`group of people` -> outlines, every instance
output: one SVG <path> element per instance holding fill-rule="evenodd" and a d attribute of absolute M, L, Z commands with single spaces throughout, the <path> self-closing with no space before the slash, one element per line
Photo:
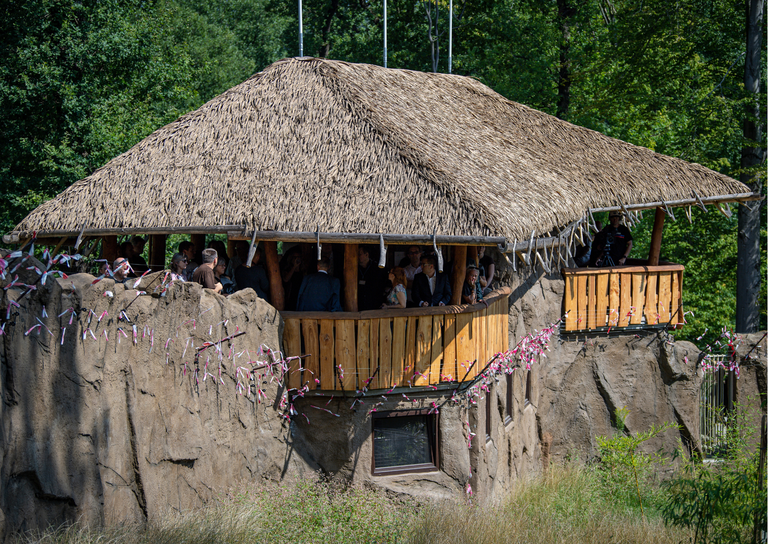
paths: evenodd
<path fill-rule="evenodd" d="M 450 303 L 452 292 L 449 274 L 439 272 L 437 255 L 424 253 L 420 246 L 409 246 L 404 259 L 388 271 L 378 267 L 371 248 L 362 245 L 358 249 L 358 307 L 360 311 L 388 308 L 443 306 Z M 250 245 L 244 241 L 237 241 L 234 254 L 229 260 L 224 242 L 214 241 L 198 254 L 194 242 L 182 241 L 171 260 L 170 273 L 173 281 L 194 282 L 225 295 L 250 287 L 263 299 L 269 301 L 270 286 L 268 276 L 262 264 L 263 254 L 261 247 L 257 247 L 250 264 L 246 264 Z M 284 289 L 286 310 L 309 311 L 341 311 L 341 281 L 335 276 L 332 244 L 322 245 L 320 260 L 306 259 L 299 246 L 295 246 L 284 253 L 280 263 L 280 271 Z M 496 267 L 492 259 L 484 253 L 485 247 L 478 247 L 477 258 L 469 261 L 462 291 L 462 303 L 473 304 L 481 301 L 491 289 Z M 131 277 L 137 277 L 147 270 L 146 261 L 140 256 L 146 240 L 135 235 L 131 240 L 120 245 L 120 256 L 112 263 L 113 277 L 117 282 L 124 282 Z M 453 263 L 448 263 L 445 270 L 450 270 Z"/>
<path fill-rule="evenodd" d="M 186 241 L 179 244 L 179 252 L 173 255 L 171 265 L 171 276 L 173 280 L 195 282 L 218 293 L 227 295 L 249 287 L 255 290 L 259 297 L 269 301 L 269 284 L 266 272 L 259 264 L 262 257 L 262 249 L 257 247 L 250 265 L 246 264 L 249 248 L 246 242 L 240 241 L 235 244 L 235 255 L 228 259 L 224 243 L 220 241 L 212 241 L 206 249 L 202 250 L 200 257 L 201 264 L 195 263 L 196 253 L 196 247 L 192 242 Z"/>
<path fill-rule="evenodd" d="M 449 304 L 452 296 L 452 291 L 449 274 L 438 272 L 438 260 L 435 254 L 424 254 L 419 246 L 412 246 L 408 248 L 404 259 L 396 266 L 387 271 L 378 267 L 372 256 L 372 249 L 361 245 L 358 249 L 358 311 L 392 308 L 442 306 Z M 289 257 L 288 265 L 283 270 L 283 280 L 288 292 L 298 285 L 295 295 L 295 306 L 287 307 L 299 311 L 342 311 L 340 299 L 341 283 L 332 273 L 332 260 L 330 254 L 322 255 L 317 264 L 317 272 L 304 275 L 300 280 L 295 279 L 302 274 L 301 254 L 297 252 Z M 495 266 L 492 259 L 484 254 L 484 248 L 478 248 L 478 260 L 469 264 L 462 293 L 462 301 L 471 305 L 482 300 L 484 295 L 490 292 L 495 272 Z M 292 296 L 286 296 L 290 305 Z M 450 264 L 445 268 L 450 271 Z"/>

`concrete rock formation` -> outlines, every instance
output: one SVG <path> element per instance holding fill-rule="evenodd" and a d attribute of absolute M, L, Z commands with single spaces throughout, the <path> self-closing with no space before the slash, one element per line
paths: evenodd
<path fill-rule="evenodd" d="M 184 510 L 197 506 L 242 481 L 310 475 L 318 468 L 294 453 L 288 426 L 281 417 L 280 401 L 283 393 L 267 367 L 258 370 L 251 397 L 238 394 L 238 384 L 247 382 L 236 367 L 252 369 L 271 357 L 257 354 L 261 345 L 279 349 L 279 314 L 249 289 L 226 299 L 191 283 L 173 284 L 164 297 L 151 296 L 159 275 L 148 275 L 139 286 L 150 294 L 138 297 L 136 291 L 107 279 L 92 285 L 93 276 L 82 274 L 46 283 L 11 307 L 11 317 L 0 340 L 0 396 L 0 531 L 3 535 L 79 519 L 88 524 L 127 522 L 150 518 L 169 508 Z M 194 347 L 238 333 L 246 333 L 221 345 L 221 371 L 217 345 L 202 351 L 195 365 Z M 117 317 L 123 308 L 137 330 Z M 22 291 L 7 290 L 7 298 L 18 299 Z M 35 276 L 20 280 L 35 283 Z M 264 392 L 257 400 L 256 387 Z"/>

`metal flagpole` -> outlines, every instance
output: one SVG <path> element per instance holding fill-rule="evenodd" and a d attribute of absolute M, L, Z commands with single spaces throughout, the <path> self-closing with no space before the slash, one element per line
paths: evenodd
<path fill-rule="evenodd" d="M 449 55 L 448 62 L 449 74 L 452 73 L 452 38 L 453 16 L 453 0 L 450 0 L 449 7 Z"/>
<path fill-rule="evenodd" d="M 384 30 L 384 35 L 383 33 L 384 41 L 384 47 L 383 51 L 384 65 L 385 69 L 387 66 L 387 2 L 388 1 L 384 0 L 383 8 Z"/>
<path fill-rule="evenodd" d="M 304 56 L 303 51 L 303 19 L 302 0 L 299 0 L 298 4 L 299 14 L 299 56 L 302 57 Z"/>

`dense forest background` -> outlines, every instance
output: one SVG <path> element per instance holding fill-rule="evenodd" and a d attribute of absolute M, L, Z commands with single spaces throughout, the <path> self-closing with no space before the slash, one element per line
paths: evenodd
<path fill-rule="evenodd" d="M 4 205 L 0 211 L 0 230 L 7 232 L 32 209 L 135 144 L 145 136 L 281 58 L 299 55 L 297 2 L 265 0 L 2 0 L 0 43 L 0 189 Z M 510 99 L 620 139 L 712 168 L 738 179 L 743 126 L 749 98 L 743 87 L 746 19 L 744 0 L 458 0 L 454 1 L 453 73 L 475 77 Z M 712 208 L 707 214 L 695 211 L 692 226 L 682 212 L 666 227 L 662 257 L 686 264 L 685 304 L 694 314 L 681 334 L 689 338 L 734 324 L 737 219 L 724 217 Z M 383 65 L 383 1 L 304 0 L 304 54 Z M 388 0 L 388 67 L 448 72 L 448 1 Z M 648 214 L 635 234 L 639 256 L 654 214 Z M 763 280 L 761 328 L 765 328 L 765 289 Z M 762 235 L 762 276 L 765 280 L 765 234 Z M 761 116 L 765 117 L 765 85 L 762 81 Z M 765 78 L 765 54 L 763 50 L 761 77 Z"/>

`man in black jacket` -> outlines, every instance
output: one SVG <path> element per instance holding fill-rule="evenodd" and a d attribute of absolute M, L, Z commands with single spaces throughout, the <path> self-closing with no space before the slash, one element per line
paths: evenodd
<path fill-rule="evenodd" d="M 449 278 L 448 274 L 437 272 L 437 260 L 435 256 L 429 255 L 421 258 L 422 272 L 416 275 L 413 282 L 412 293 L 412 301 L 417 306 L 443 306 L 449 303 L 452 295 Z"/>

